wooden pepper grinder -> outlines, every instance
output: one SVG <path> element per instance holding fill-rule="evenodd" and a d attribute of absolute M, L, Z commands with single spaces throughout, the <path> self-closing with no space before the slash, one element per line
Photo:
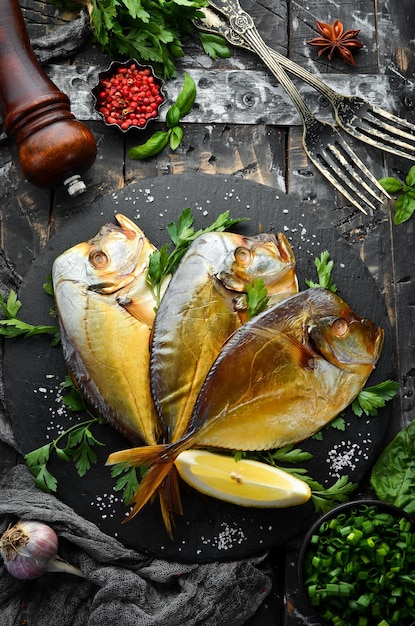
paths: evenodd
<path fill-rule="evenodd" d="M 5 133 L 14 140 L 18 148 L 18 160 L 23 174 L 30 183 L 40 187 L 53 188 L 63 184 L 72 197 L 81 193 L 87 188 L 80 177 L 95 161 L 97 148 L 94 136 L 70 111 L 70 104 L 68 96 L 60 91 L 44 72 L 32 49 L 18 0 L 0 0 L 0 103 Z"/>

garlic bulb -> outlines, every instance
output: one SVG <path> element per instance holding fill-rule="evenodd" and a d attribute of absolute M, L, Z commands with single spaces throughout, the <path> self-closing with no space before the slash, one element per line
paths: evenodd
<path fill-rule="evenodd" d="M 58 547 L 58 538 L 54 530 L 46 524 L 37 521 L 27 520 L 20 520 L 5 531 L 0 540 L 0 553 L 4 560 L 6 568 L 11 575 L 17 578 L 27 580 L 34 579 L 49 571 L 58 571 L 70 573 L 83 577 L 81 570 L 65 562 L 57 555 Z"/>

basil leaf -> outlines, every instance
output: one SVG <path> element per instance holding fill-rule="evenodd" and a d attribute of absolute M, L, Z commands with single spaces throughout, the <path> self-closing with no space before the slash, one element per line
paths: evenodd
<path fill-rule="evenodd" d="M 394 222 L 396 226 L 406 221 L 411 217 L 414 212 L 415 208 L 415 199 L 408 194 L 404 193 L 399 196 L 396 201 L 395 207 L 395 211 Z"/>
<path fill-rule="evenodd" d="M 403 186 L 402 182 L 396 178 L 392 177 L 384 177 L 386 178 L 382 178 L 378 181 L 381 186 L 389 193 L 397 193 L 397 192 L 402 190 Z"/>
<path fill-rule="evenodd" d="M 166 124 L 170 130 L 177 126 L 178 123 L 180 119 L 181 113 L 180 108 L 175 104 L 174 104 L 170 106 L 166 115 Z"/>
<path fill-rule="evenodd" d="M 133 159 L 140 160 L 146 159 L 159 153 L 165 148 L 169 141 L 171 130 L 167 131 L 156 131 L 144 144 L 131 148 L 128 152 L 128 156 Z"/>
<path fill-rule="evenodd" d="M 410 168 L 406 178 L 405 181 L 407 185 L 412 187 L 415 186 L 415 166 L 411 166 L 411 168 Z"/>
<path fill-rule="evenodd" d="M 196 87 L 195 83 L 188 73 L 186 71 L 184 74 L 184 83 L 183 87 L 181 91 L 177 97 L 175 104 L 180 110 L 180 118 L 184 117 L 185 115 L 189 113 L 193 106 L 195 101 L 196 95 Z"/>
<path fill-rule="evenodd" d="M 182 140 L 183 136 L 183 131 L 181 127 L 179 126 L 175 126 L 175 127 L 171 129 L 170 140 L 170 147 L 172 151 L 176 150 L 179 146 Z"/>
<path fill-rule="evenodd" d="M 406 427 L 400 431 L 380 455 L 373 468 L 370 480 L 371 485 L 379 499 L 402 508 L 412 516 L 415 515 L 415 500 L 413 496 L 415 489 L 415 420 Z"/>

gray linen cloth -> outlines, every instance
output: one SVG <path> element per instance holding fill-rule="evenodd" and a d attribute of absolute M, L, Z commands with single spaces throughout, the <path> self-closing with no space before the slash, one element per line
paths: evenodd
<path fill-rule="evenodd" d="M 114 538 L 102 533 L 95 525 L 79 516 L 69 507 L 56 498 L 37 489 L 29 470 L 21 463 L 0 478 L 0 536 L 16 518 L 35 519 L 45 522 L 54 528 L 59 538 L 59 556 L 81 569 L 86 578 L 63 573 L 47 573 L 34 581 L 23 581 L 13 578 L 2 563 L 0 569 L 0 626 L 13 626 L 24 624 L 35 626 L 113 626 L 118 623 L 127 626 L 237 626 L 244 624 L 254 614 L 271 590 L 271 571 L 264 556 L 227 562 L 203 564 L 183 564 L 148 558 L 136 551 L 126 548 Z M 0 291 L 6 298 L 11 288 L 17 289 L 20 279 L 0 250 Z M 0 384 L 0 439 L 12 446 L 16 445 L 5 407 L 3 389 Z"/>

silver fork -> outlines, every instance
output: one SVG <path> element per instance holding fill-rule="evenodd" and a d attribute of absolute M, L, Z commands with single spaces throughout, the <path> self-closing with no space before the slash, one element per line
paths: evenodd
<path fill-rule="evenodd" d="M 317 168 L 339 192 L 343 194 L 351 204 L 367 215 L 367 211 L 362 205 L 362 201 L 372 209 L 376 209 L 374 202 L 381 203 L 388 195 L 365 165 L 341 136 L 333 125 L 318 120 L 308 107 L 297 89 L 282 67 L 275 60 L 254 26 L 251 16 L 241 9 L 235 0 L 211 0 L 210 4 L 229 19 L 230 32 L 226 38 L 233 44 L 248 48 L 256 53 L 277 78 L 293 102 L 301 116 L 303 124 L 303 147 L 307 155 Z M 203 20 L 202 24 L 196 23 L 199 27 L 215 32 L 219 32 L 216 26 L 221 20 L 214 12 L 204 9 L 210 21 Z"/>
<path fill-rule="evenodd" d="M 414 124 L 389 112 L 359 96 L 342 94 L 332 89 L 316 76 L 267 45 L 269 53 L 275 61 L 292 74 L 298 77 L 321 93 L 332 106 L 337 124 L 352 136 L 379 149 L 407 159 L 415 160 L 415 128 Z M 251 17 L 233 0 L 224 1 L 214 0 L 209 4 L 227 16 L 230 20 L 230 25 L 224 22 L 210 30 L 222 35 L 232 44 L 241 46 L 245 38 L 243 31 L 245 21 Z M 203 24 L 208 25 L 210 18 L 199 21 L 199 27 L 203 29 Z M 252 47 L 246 46 L 252 52 Z"/>

